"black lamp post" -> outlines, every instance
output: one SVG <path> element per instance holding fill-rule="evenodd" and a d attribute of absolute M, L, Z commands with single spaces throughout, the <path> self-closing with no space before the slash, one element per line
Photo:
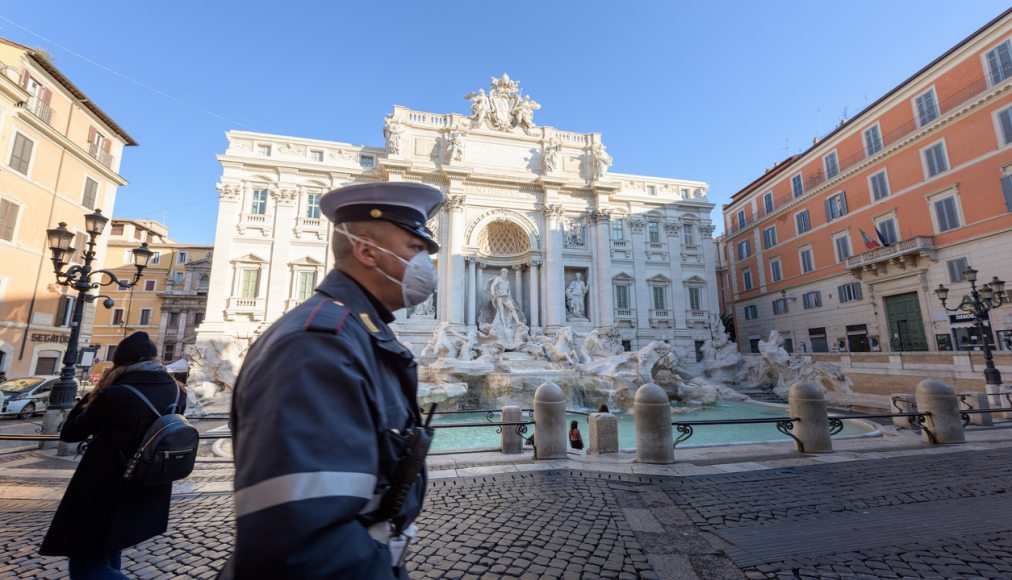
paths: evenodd
<path fill-rule="evenodd" d="M 67 229 L 65 222 L 60 222 L 58 227 L 46 230 L 58 284 L 62 285 L 77 291 L 78 295 L 72 314 L 69 342 L 64 357 L 59 381 L 52 389 L 48 404 L 49 408 L 60 411 L 70 409 L 75 403 L 77 386 L 74 380 L 81 320 L 85 303 L 93 302 L 98 296 L 89 294 L 90 290 L 115 283 L 122 287 L 132 287 L 138 282 L 153 252 L 147 248 L 147 242 L 133 250 L 134 264 L 137 270 L 131 282 L 120 281 L 115 274 L 106 270 L 92 270 L 92 263 L 95 257 L 96 238 L 102 233 L 109 219 L 97 209 L 92 213 L 85 216 L 85 228 L 89 237 L 85 248 L 71 248 L 75 235 Z M 66 261 L 76 250 L 82 250 L 82 265 L 73 265 L 63 271 Z M 102 304 L 107 308 L 111 308 L 115 302 L 107 296 Z M 57 425 L 47 425 L 44 431 L 54 433 Z M 110 280 L 102 282 L 103 273 Z"/>
<path fill-rule="evenodd" d="M 992 309 L 1000 307 L 1006 302 L 1005 287 L 1005 282 L 995 276 L 990 283 L 985 283 L 978 289 L 976 285 L 977 275 L 977 269 L 969 268 L 962 273 L 971 285 L 971 293 L 956 308 L 948 308 L 945 303 L 950 290 L 942 284 L 934 291 L 940 300 L 944 309 L 951 312 L 963 311 L 973 314 L 973 324 L 982 339 L 986 365 L 984 373 L 986 384 L 990 387 L 989 392 L 998 392 L 998 388 L 1002 383 L 1001 375 L 994 365 L 990 341 L 991 333 L 990 323 L 987 324 L 987 333 L 984 332 L 985 320 L 989 320 L 988 312 Z"/>

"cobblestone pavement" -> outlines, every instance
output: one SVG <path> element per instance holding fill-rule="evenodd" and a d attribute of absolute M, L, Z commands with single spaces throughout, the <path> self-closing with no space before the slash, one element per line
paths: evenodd
<path fill-rule="evenodd" d="M 1012 448 L 951 452 L 935 449 L 919 455 L 687 477 L 675 477 L 569 469 L 538 470 L 538 465 L 526 465 L 526 471 L 432 480 L 409 567 L 416 578 L 706 578 L 1012 578 Z M 125 572 L 136 578 L 211 578 L 227 557 L 233 540 L 232 495 L 223 489 L 214 493 L 185 493 L 174 495 L 169 533 L 124 552 Z M 64 559 L 39 557 L 35 552 L 58 502 L 51 494 L 44 499 L 0 499 L 0 577 L 52 578 L 65 576 Z M 61 488 L 67 480 L 19 479 L 14 468 L 0 473 L 0 486 L 16 493 L 20 486 Z M 197 476 L 210 481 L 227 479 L 230 471 L 220 464 L 201 464 Z"/>

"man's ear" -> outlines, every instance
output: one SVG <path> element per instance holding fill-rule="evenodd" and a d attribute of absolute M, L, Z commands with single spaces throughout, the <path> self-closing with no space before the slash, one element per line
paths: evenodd
<path fill-rule="evenodd" d="M 377 260 L 379 252 L 373 244 L 358 240 L 353 240 L 353 250 L 356 260 L 365 267 L 372 269 L 378 266 Z M 363 237 L 363 241 L 369 239 Z"/>

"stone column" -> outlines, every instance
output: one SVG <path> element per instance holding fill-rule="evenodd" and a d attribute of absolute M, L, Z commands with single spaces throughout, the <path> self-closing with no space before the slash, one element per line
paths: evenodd
<path fill-rule="evenodd" d="M 170 317 L 170 313 L 163 310 L 160 317 L 158 335 L 155 343 L 158 345 L 162 355 L 164 358 L 164 349 L 167 332 L 168 321 Z"/>
<path fill-rule="evenodd" d="M 716 312 L 718 308 L 717 283 L 715 266 L 717 262 L 716 253 L 716 247 L 712 237 L 715 227 L 711 224 L 700 224 L 698 229 L 700 237 L 699 242 L 703 250 L 704 268 L 705 273 L 703 276 L 706 282 L 706 286 L 703 306 L 710 312 Z"/>
<path fill-rule="evenodd" d="M 595 228 L 596 234 L 596 254 L 594 258 L 597 279 L 591 289 L 597 296 L 598 307 L 595 326 L 600 327 L 612 326 L 614 322 L 614 308 L 612 294 L 610 240 L 610 227 L 611 209 L 601 209 L 591 214 L 596 224 Z"/>
<path fill-rule="evenodd" d="M 548 382 L 539 386 L 535 393 L 534 400 L 535 440 L 535 460 L 562 459 L 567 458 L 567 430 L 565 410 L 566 400 L 562 389 L 554 383 Z"/>
<path fill-rule="evenodd" d="M 298 197 L 298 190 L 278 188 L 271 192 L 275 207 L 271 250 L 267 274 L 266 291 L 262 291 L 264 302 L 264 321 L 274 321 L 284 313 L 286 301 L 291 293 L 292 280 L 291 271 L 287 266 L 290 256 L 291 231 L 295 222 L 295 208 Z"/>
<path fill-rule="evenodd" d="M 540 327 L 539 313 L 540 299 L 540 291 L 539 284 L 541 259 L 537 257 L 532 257 L 530 263 L 530 268 L 529 277 L 530 281 L 529 288 L 529 300 L 530 316 L 529 325 L 532 332 Z"/>
<path fill-rule="evenodd" d="M 635 394 L 634 403 L 637 456 L 639 462 L 644 463 L 669 464 L 674 462 L 673 451 L 673 437 L 670 400 L 664 390 L 656 384 L 648 383 L 638 388 Z"/>
<path fill-rule="evenodd" d="M 547 205 L 544 210 L 546 235 L 545 240 L 547 254 L 545 267 L 546 281 L 545 295 L 546 317 L 546 330 L 556 330 L 565 324 L 565 314 L 564 267 L 562 255 L 563 243 L 562 223 L 564 212 L 562 205 Z"/>
<path fill-rule="evenodd" d="M 663 225 L 667 236 L 667 246 L 670 265 L 670 277 L 672 281 L 672 299 L 671 303 L 675 329 L 687 328 L 687 318 L 686 311 L 690 306 L 688 291 L 683 282 L 681 265 L 682 261 L 682 246 L 680 236 L 681 231 L 678 222 L 668 221 Z"/>
<path fill-rule="evenodd" d="M 220 198 L 215 237 L 215 258 L 212 262 L 206 306 L 206 315 L 201 334 L 215 335 L 225 333 L 224 315 L 228 299 L 232 294 L 232 266 L 228 260 L 232 255 L 233 239 L 236 234 L 236 227 L 240 218 L 240 207 L 242 196 L 242 186 L 238 184 L 219 184 L 217 187 Z"/>
<path fill-rule="evenodd" d="M 958 401 L 952 387 L 942 381 L 934 380 L 923 380 L 916 386 L 916 396 L 918 409 L 927 416 L 922 434 L 922 441 L 926 443 L 942 444 L 961 443 L 965 442 L 965 435 L 959 410 Z"/>
<path fill-rule="evenodd" d="M 512 295 L 517 308 L 522 312 L 524 299 L 523 293 L 521 288 L 522 278 L 522 264 L 515 264 L 511 266 L 514 273 L 512 287 Z"/>
<path fill-rule="evenodd" d="M 640 217 L 631 217 L 628 221 L 630 228 L 635 284 L 634 307 L 637 319 L 637 336 L 641 337 L 652 335 L 649 318 L 653 306 L 650 286 L 647 283 L 645 235 L 646 221 Z M 634 350 L 642 346 L 642 344 L 634 344 Z"/>
<path fill-rule="evenodd" d="M 464 297 L 461 291 L 465 283 L 465 276 L 463 251 L 465 227 L 463 210 L 465 198 L 462 194 L 451 194 L 446 197 L 445 207 L 447 211 L 448 222 L 449 246 L 444 255 L 447 262 L 447 282 L 444 286 L 444 301 L 445 309 L 439 318 L 459 325 L 464 319 Z"/>
<path fill-rule="evenodd" d="M 832 451 L 832 441 L 829 433 L 828 414 L 825 397 L 821 388 L 813 383 L 796 382 L 789 387 L 789 408 L 791 417 L 797 419 L 793 432 L 800 442 L 795 441 L 795 450 L 807 453 L 820 453 Z"/>
<path fill-rule="evenodd" d="M 477 288 L 477 278 L 476 273 L 477 267 L 475 257 L 466 258 L 468 282 L 466 309 L 466 321 L 469 326 L 476 326 L 477 322 L 476 304 Z"/>
<path fill-rule="evenodd" d="M 180 355 L 176 354 L 177 350 L 181 354 L 183 346 L 183 342 L 185 337 L 185 333 L 188 311 L 182 310 L 179 314 L 179 319 L 177 327 L 176 341 L 173 354 L 174 359 Z"/>

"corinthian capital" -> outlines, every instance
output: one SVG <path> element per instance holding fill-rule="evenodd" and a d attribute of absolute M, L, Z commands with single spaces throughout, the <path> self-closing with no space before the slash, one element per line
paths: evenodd
<path fill-rule="evenodd" d="M 545 205 L 543 211 L 546 217 L 551 220 L 561 220 L 565 214 L 565 210 L 561 204 L 551 204 L 549 205 Z"/>
<path fill-rule="evenodd" d="M 590 211 L 589 214 L 592 220 L 597 223 L 606 223 L 611 220 L 612 210 L 609 208 L 601 208 L 594 210 Z"/>
<path fill-rule="evenodd" d="M 448 195 L 445 200 L 444 207 L 448 212 L 459 212 L 463 210 L 466 198 L 461 194 L 457 194 L 455 195 Z"/>
<path fill-rule="evenodd" d="M 286 207 L 294 206 L 297 198 L 298 192 L 294 189 L 288 189 L 276 188 L 271 193 L 275 200 L 275 203 L 279 206 L 288 206 Z"/>
<path fill-rule="evenodd" d="M 700 232 L 705 236 L 712 236 L 715 230 L 715 226 L 711 224 L 700 225 Z"/>
<path fill-rule="evenodd" d="M 219 184 L 215 185 L 221 201 L 238 201 L 241 197 L 241 188 L 239 185 Z"/>

